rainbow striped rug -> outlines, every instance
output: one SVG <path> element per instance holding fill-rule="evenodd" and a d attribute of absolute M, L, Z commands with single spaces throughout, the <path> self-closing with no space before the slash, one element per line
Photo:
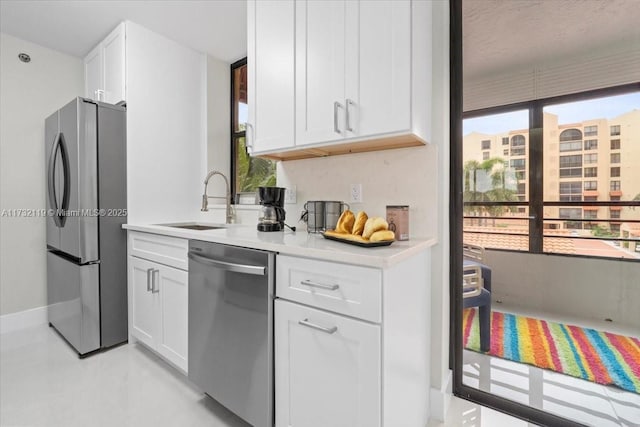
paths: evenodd
<path fill-rule="evenodd" d="M 490 355 L 547 369 L 606 385 L 612 384 L 626 390 L 640 394 L 640 340 L 636 337 L 628 337 L 605 332 L 505 313 L 492 311 Z M 478 321 L 478 313 L 476 307 L 463 310 L 463 342 L 465 349 L 480 352 Z"/>

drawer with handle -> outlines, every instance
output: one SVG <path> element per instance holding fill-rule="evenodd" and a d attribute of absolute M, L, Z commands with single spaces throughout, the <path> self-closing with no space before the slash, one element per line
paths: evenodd
<path fill-rule="evenodd" d="M 278 255 L 276 263 L 276 293 L 278 297 L 377 323 L 381 322 L 382 271 L 378 269 L 282 255 Z"/>
<path fill-rule="evenodd" d="M 188 240 L 186 239 L 173 237 L 150 233 L 129 231 L 128 254 L 139 257 L 184 270 L 188 270 L 188 262 L 187 258 L 188 246 Z"/>

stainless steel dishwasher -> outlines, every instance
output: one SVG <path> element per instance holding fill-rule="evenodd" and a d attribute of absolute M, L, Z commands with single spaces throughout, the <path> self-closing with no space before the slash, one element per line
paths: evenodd
<path fill-rule="evenodd" d="M 207 394 L 255 427 L 272 427 L 274 422 L 273 349 L 273 309 L 275 253 L 195 240 L 189 240 L 189 278 L 188 377 Z"/>

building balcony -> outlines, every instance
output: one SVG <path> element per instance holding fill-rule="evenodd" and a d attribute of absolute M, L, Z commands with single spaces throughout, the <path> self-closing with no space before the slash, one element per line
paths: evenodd
<path fill-rule="evenodd" d="M 620 190 L 611 190 L 610 192 L 609 190 L 609 195 L 612 196 L 616 197 L 621 197 L 622 195 L 622 191 Z"/>
<path fill-rule="evenodd" d="M 584 191 L 583 192 L 583 196 L 586 197 L 598 197 L 599 193 L 597 190 L 586 190 Z"/>
<path fill-rule="evenodd" d="M 583 210 L 588 211 L 596 211 L 600 208 L 597 206 L 583 206 Z"/>

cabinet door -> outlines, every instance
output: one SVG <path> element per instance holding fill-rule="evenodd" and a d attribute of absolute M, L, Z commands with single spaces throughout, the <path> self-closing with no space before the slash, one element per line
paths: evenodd
<path fill-rule="evenodd" d="M 158 353 L 187 373 L 188 355 L 188 314 L 187 310 L 188 304 L 188 272 L 170 267 L 159 265 L 155 278 L 153 292 L 158 299 L 159 319 L 159 326 L 156 341 Z"/>
<path fill-rule="evenodd" d="M 381 395 L 380 330 L 378 326 L 278 299 L 275 303 L 275 366 L 276 388 L 276 427 L 373 427 L 380 426 Z"/>
<path fill-rule="evenodd" d="M 84 62 L 85 86 L 85 97 L 97 101 L 102 100 L 99 96 L 100 92 L 103 88 L 103 65 L 101 51 L 101 45 L 98 45 L 85 57 Z"/>
<path fill-rule="evenodd" d="M 346 99 L 348 115 L 347 137 L 360 137 L 395 132 L 406 132 L 411 126 L 411 5 L 409 0 L 362 0 L 358 2 L 347 1 L 346 14 Z"/>
<path fill-rule="evenodd" d="M 345 4 L 350 3 L 343 0 L 316 1 L 310 0 L 296 0 L 296 144 L 307 144 L 336 141 L 344 138 L 345 95 Z"/>
<path fill-rule="evenodd" d="M 248 150 L 253 154 L 267 151 L 294 147 L 294 15 L 295 5 L 293 0 L 284 1 L 252 0 L 247 3 L 248 19 L 248 111 L 247 142 Z"/>
<path fill-rule="evenodd" d="M 154 337 L 156 333 L 157 315 L 157 311 L 155 307 L 154 295 L 151 290 L 151 276 L 154 269 L 157 268 L 157 264 L 141 259 L 130 256 L 128 258 L 128 274 L 130 306 L 131 335 L 150 347 L 154 348 Z"/>
<path fill-rule="evenodd" d="M 120 24 L 102 43 L 103 58 L 104 64 L 104 96 L 103 101 L 108 103 L 115 104 L 126 99 L 125 96 L 125 24 Z"/>

